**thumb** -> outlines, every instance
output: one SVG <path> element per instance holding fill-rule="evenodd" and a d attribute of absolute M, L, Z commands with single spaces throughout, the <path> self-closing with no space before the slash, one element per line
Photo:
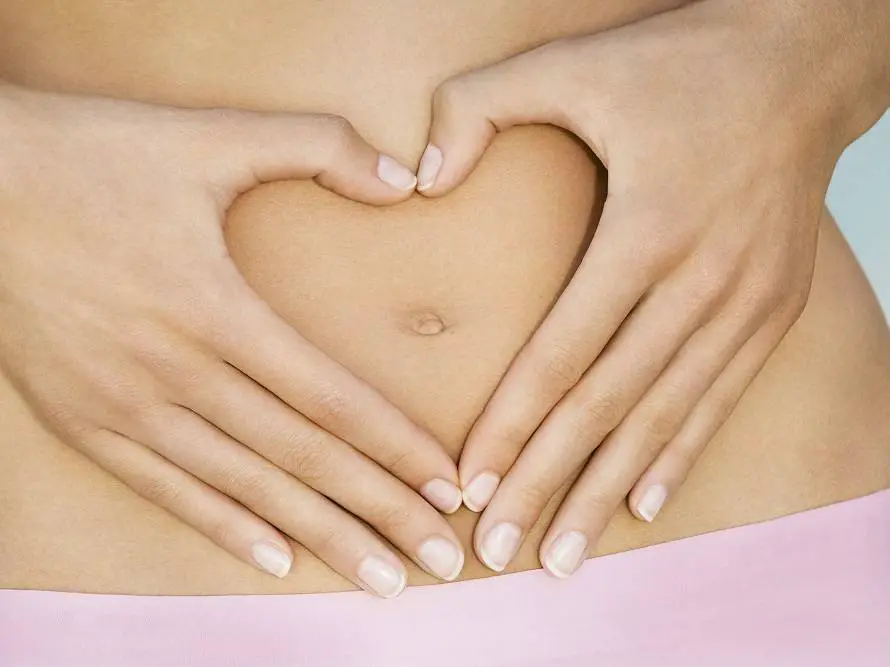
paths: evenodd
<path fill-rule="evenodd" d="M 430 198 L 446 194 L 463 182 L 474 168 L 497 133 L 516 125 L 529 124 L 552 124 L 571 130 L 570 121 L 563 106 L 567 98 L 565 49 L 558 43 L 551 43 L 494 65 L 447 80 L 439 87 L 434 95 L 429 143 L 421 159 L 418 170 L 418 191 Z"/>
<path fill-rule="evenodd" d="M 250 112 L 225 109 L 200 112 L 206 115 L 203 136 L 208 142 L 208 149 L 202 151 L 204 173 L 233 200 L 239 194 L 263 182 L 312 179 L 325 188 L 351 199 L 371 204 L 383 205 L 400 202 L 411 196 L 417 183 L 414 173 L 391 157 L 381 153 L 365 141 L 345 118 L 328 114 L 297 114 Z"/>

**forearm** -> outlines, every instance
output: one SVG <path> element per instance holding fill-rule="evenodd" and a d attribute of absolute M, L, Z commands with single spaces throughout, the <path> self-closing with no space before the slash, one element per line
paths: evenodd
<path fill-rule="evenodd" d="M 826 114 L 831 126 L 836 129 L 838 140 L 843 148 L 856 139 L 877 121 L 890 106 L 890 43 L 890 3 L 885 0 L 763 0 L 757 9 L 770 15 L 770 21 L 783 35 L 782 42 L 797 50 L 797 56 L 807 62 L 808 77 L 801 83 L 814 108 Z"/>

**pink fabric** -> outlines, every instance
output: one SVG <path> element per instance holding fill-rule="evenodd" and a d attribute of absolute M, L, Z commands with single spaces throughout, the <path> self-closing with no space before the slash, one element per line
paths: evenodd
<path fill-rule="evenodd" d="M 285 596 L 171 597 L 108 596 L 31 591 L 0 591 L 0 664 L 4 667 L 216 667 L 373 666 L 398 667 L 525 666 L 670 667 L 780 665 L 815 667 L 887 667 L 890 663 L 890 490 L 769 522 L 724 531 L 588 561 L 574 579 L 559 582 L 537 571 L 472 582 L 410 589 L 396 601 L 381 601 L 362 593 Z"/>

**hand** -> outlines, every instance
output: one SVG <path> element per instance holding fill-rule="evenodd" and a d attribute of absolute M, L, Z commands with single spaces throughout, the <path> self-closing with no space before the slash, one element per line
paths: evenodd
<path fill-rule="evenodd" d="M 881 102 L 865 113 L 840 107 L 864 96 L 843 87 L 848 71 L 865 68 L 844 49 L 823 33 L 839 23 L 823 16 L 826 4 L 802 10 L 777 2 L 766 12 L 762 3 L 709 0 L 600 35 L 562 40 L 446 82 L 435 95 L 430 142 L 418 171 L 420 192 L 432 198 L 446 194 L 466 178 L 495 134 L 519 123 L 551 123 L 575 133 L 609 168 L 608 196 L 598 230 L 576 274 L 536 333 L 515 360 L 469 436 L 458 467 L 467 507 L 483 513 L 475 531 L 475 551 L 492 570 L 502 571 L 557 490 L 583 468 L 543 540 L 539 557 L 552 574 L 566 578 L 579 566 L 625 497 L 637 518 L 652 520 L 666 498 L 678 489 L 692 465 L 805 306 L 810 287 L 823 200 L 833 167 L 844 145 L 881 116 Z M 835 14 L 846 11 L 844 5 L 831 4 Z"/>
<path fill-rule="evenodd" d="M 0 97 L 0 365 L 40 418 L 66 441 L 142 495 L 181 518 L 237 557 L 281 577 L 290 570 L 294 552 L 274 525 L 358 585 L 386 597 L 399 593 L 405 582 L 404 565 L 360 518 L 435 576 L 455 578 L 464 558 L 457 538 L 444 518 L 417 493 L 447 512 L 460 506 L 456 466 L 438 443 L 371 388 L 298 335 L 248 287 L 227 254 L 222 229 L 225 211 L 238 194 L 266 180 L 310 178 L 341 195 L 372 204 L 391 204 L 411 196 L 414 174 L 365 143 L 343 119 L 324 115 L 259 114 L 224 110 L 182 110 L 97 98 L 43 94 L 4 85 Z"/>

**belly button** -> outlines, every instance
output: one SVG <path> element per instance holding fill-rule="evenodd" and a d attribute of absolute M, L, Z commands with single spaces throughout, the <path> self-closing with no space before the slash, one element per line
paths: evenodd
<path fill-rule="evenodd" d="M 424 336 L 432 336 L 440 334 L 447 328 L 443 320 L 436 314 L 432 312 L 426 311 L 412 315 L 409 323 L 409 327 L 414 333 Z"/>

